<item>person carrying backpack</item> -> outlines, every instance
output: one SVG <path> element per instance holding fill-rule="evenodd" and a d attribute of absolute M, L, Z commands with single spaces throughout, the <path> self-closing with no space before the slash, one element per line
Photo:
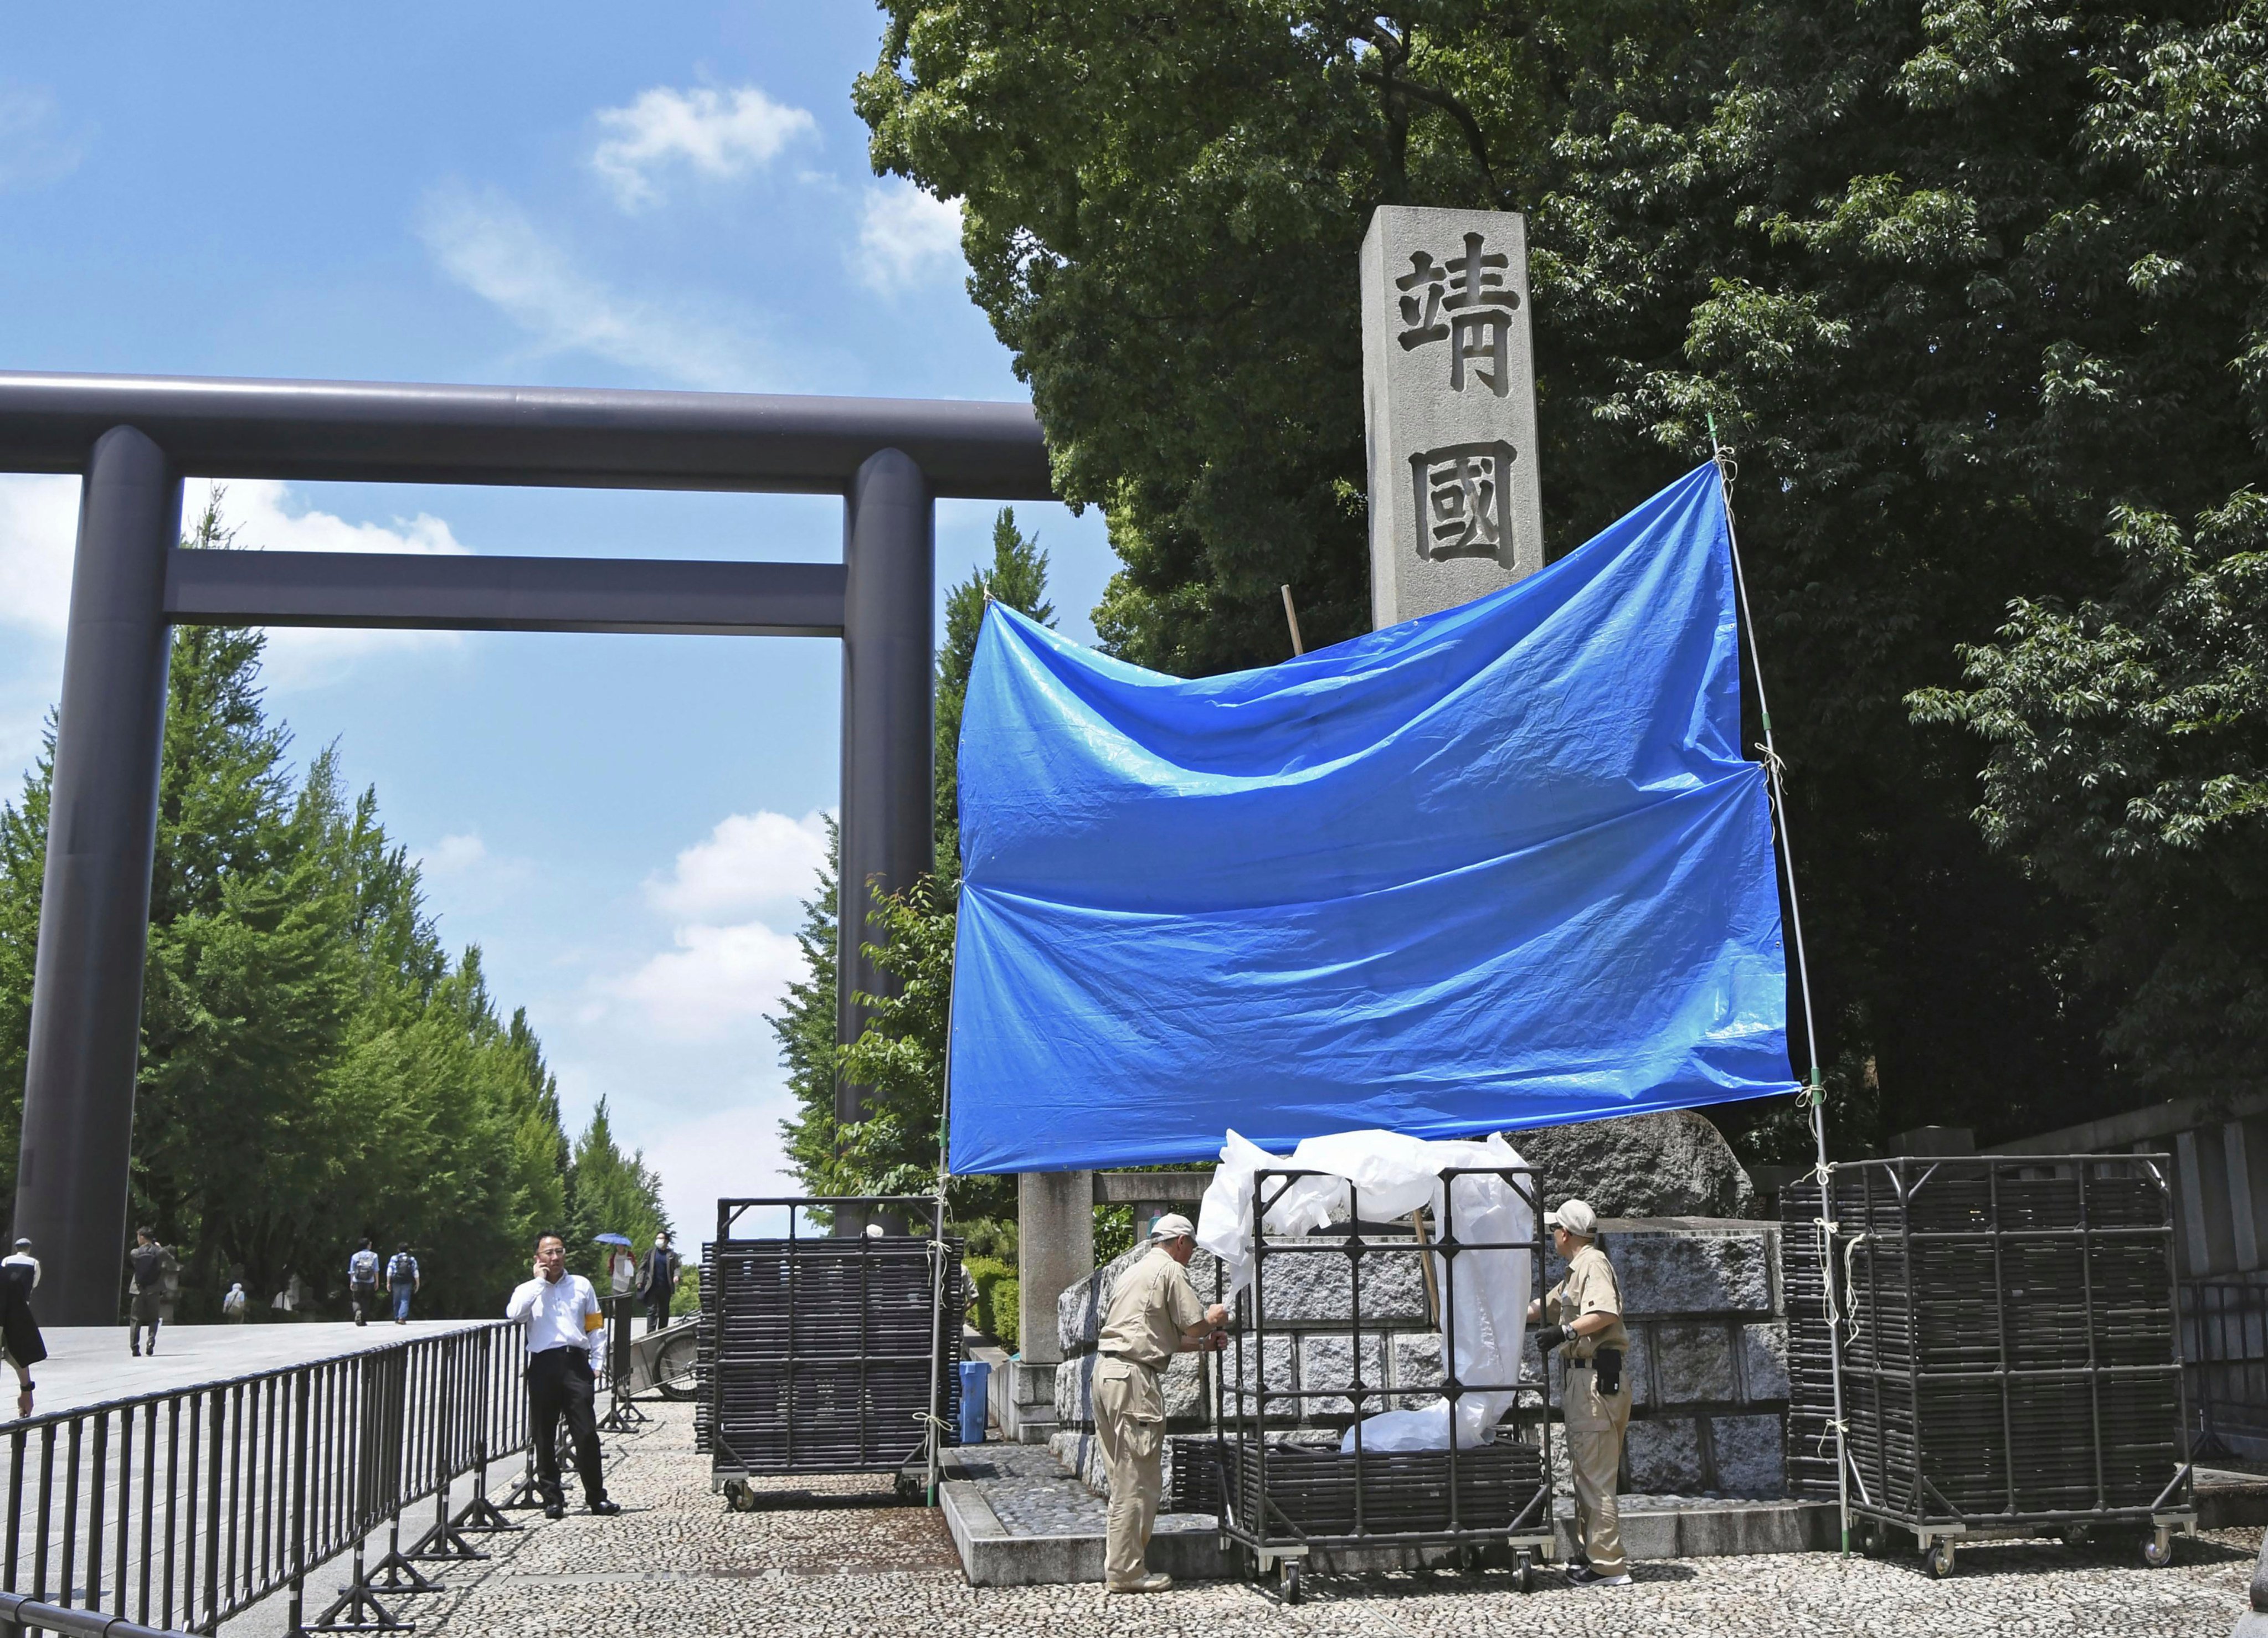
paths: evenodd
<path fill-rule="evenodd" d="M 376 1307 L 380 1260 L 369 1237 L 361 1240 L 359 1249 L 350 1256 L 349 1265 L 350 1293 L 355 1325 L 365 1326 L 367 1311 Z"/>
<path fill-rule="evenodd" d="M 232 1324 L 243 1324 L 248 1315 L 249 1299 L 241 1282 L 232 1282 L 221 1304 L 224 1321 Z"/>
<path fill-rule="evenodd" d="M 137 1228 L 136 1246 L 127 1255 L 132 1272 L 130 1348 L 135 1357 L 145 1355 L 142 1334 L 145 1326 L 149 1333 L 146 1353 L 152 1357 L 163 1315 L 160 1304 L 166 1294 L 168 1279 L 178 1274 L 179 1263 L 173 1253 L 158 1243 L 151 1227 Z"/>
<path fill-rule="evenodd" d="M 387 1287 L 393 1302 L 394 1321 L 398 1324 L 407 1324 L 409 1318 L 412 1297 L 420 1282 L 419 1267 L 406 1242 L 401 1242 L 387 1266 Z"/>

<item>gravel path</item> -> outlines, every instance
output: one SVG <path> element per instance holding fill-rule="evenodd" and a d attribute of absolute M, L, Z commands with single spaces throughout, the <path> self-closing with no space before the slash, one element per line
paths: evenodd
<path fill-rule="evenodd" d="M 699 1635 L 1016 1634 L 1016 1638 L 1275 1638 L 1278 1634 L 1404 1638 L 1544 1629 L 1554 1634 L 1762 1634 L 1837 1638 L 1848 1634 L 2177 1634 L 2224 1638 L 2242 1606 L 2257 1535 L 2238 1531 L 2180 1545 L 2176 1566 L 2154 1572 L 2121 1556 L 2019 1544 L 1969 1548 L 1954 1580 L 1932 1583 L 1911 1558 L 1879 1561 L 1814 1554 L 1639 1563 L 1631 1588 L 1576 1591 L 1548 1572 L 1526 1598 L 1498 1579 L 1407 1576 L 1310 1582 L 1307 1603 L 1288 1607 L 1253 1585 L 1207 1583 L 1153 1598 L 1105 1598 L 1096 1587 L 970 1590 L 937 1512 L 892 1504 L 886 1479 L 818 1480 L 802 1495 L 777 1485 L 756 1512 L 731 1514 L 709 1490 L 705 1461 L 693 1453 L 689 1407 L 666 1405 L 644 1435 L 608 1441 L 617 1458 L 609 1484 L 628 1511 L 612 1521 L 576 1515 L 500 1539 L 491 1561 L 452 1572 L 446 1594 L 402 1601 L 422 1634 L 665 1638 Z"/>

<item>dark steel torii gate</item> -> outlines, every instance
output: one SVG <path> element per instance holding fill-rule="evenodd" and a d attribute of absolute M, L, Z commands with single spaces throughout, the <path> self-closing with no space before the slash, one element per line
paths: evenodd
<path fill-rule="evenodd" d="M 814 635 L 843 637 L 842 904 L 838 1035 L 851 1039 L 862 1020 L 850 996 L 883 986 L 860 952 L 859 883 L 906 885 L 931 864 L 934 498 L 1049 499 L 1049 462 L 1030 407 L 1003 403 L 318 382 L 278 382 L 0 372 L 0 471 L 80 474 L 84 479 L 58 723 L 14 1220 L 44 1260 L 41 1307 L 49 1324 L 109 1324 L 117 1320 L 169 644 L 174 623 Z M 846 504 L 842 564 L 181 551 L 177 544 L 184 476 L 842 494 Z M 858 1089 L 838 1088 L 838 1113 L 855 1115 Z"/>

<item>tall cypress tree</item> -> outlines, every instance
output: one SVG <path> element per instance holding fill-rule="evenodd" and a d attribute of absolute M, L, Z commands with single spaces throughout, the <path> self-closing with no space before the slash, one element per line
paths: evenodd
<path fill-rule="evenodd" d="M 568 1252 L 575 1266 L 590 1274 L 603 1294 L 611 1289 L 599 1279 L 609 1260 L 594 1238 L 600 1233 L 621 1233 L 631 1242 L 634 1255 L 644 1257 L 658 1232 L 672 1228 L 660 1203 L 660 1180 L 638 1151 L 626 1157 L 615 1143 L 608 1100 L 601 1097 L 585 1131 L 576 1139 L 566 1179 Z"/>

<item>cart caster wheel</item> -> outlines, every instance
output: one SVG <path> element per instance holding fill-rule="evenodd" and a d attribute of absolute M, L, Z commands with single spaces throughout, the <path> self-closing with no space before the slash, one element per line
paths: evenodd
<path fill-rule="evenodd" d="M 1941 1580 L 1952 1576 L 1955 1567 L 1955 1548 L 1949 1541 L 1939 1541 L 1928 1550 L 1926 1561 L 1926 1568 L 1932 1578 Z"/>
<path fill-rule="evenodd" d="M 723 1489 L 728 1510 L 739 1512 L 754 1511 L 755 1504 L 755 1496 L 753 1486 L 744 1480 L 728 1480 Z"/>
<path fill-rule="evenodd" d="M 1517 1590 L 1524 1595 L 1534 1590 L 1534 1557 L 1532 1553 L 1523 1550 L 1517 1554 L 1514 1575 L 1514 1584 Z"/>
<path fill-rule="evenodd" d="M 2145 1539 L 2141 1547 L 2141 1555 L 2146 1565 L 2152 1568 L 2163 1568 L 2170 1564 L 2174 1558 L 2174 1547 L 2170 1532 L 2159 1531 L 2153 1537 Z"/>
<path fill-rule="evenodd" d="M 1303 1594 L 1301 1567 L 1297 1560 L 1282 1561 L 1279 1569 L 1279 1584 L 1284 1601 L 1291 1605 L 1302 1603 Z"/>

